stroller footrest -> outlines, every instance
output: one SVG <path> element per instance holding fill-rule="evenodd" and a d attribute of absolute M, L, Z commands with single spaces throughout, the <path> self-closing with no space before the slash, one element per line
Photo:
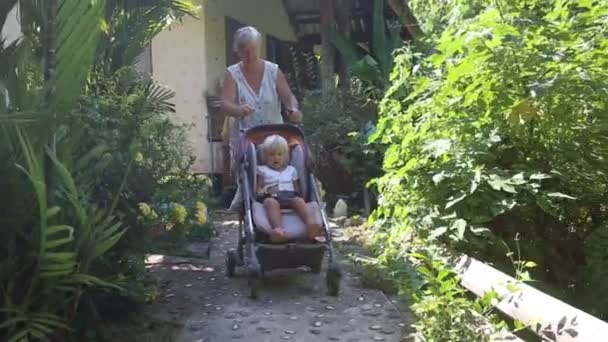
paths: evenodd
<path fill-rule="evenodd" d="M 269 271 L 274 269 L 287 268 L 295 268 L 303 266 L 307 266 L 313 268 L 319 268 L 323 260 L 327 247 L 326 245 L 319 243 L 302 244 L 288 243 L 279 245 L 265 244 L 259 244 L 256 253 L 259 261 L 263 269 Z"/>

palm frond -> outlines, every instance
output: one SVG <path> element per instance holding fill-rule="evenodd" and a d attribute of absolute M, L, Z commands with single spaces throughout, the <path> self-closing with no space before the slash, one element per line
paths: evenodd
<path fill-rule="evenodd" d="M 13 112 L 3 113 L 1 107 L 0 108 L 0 124 L 10 125 L 13 124 L 18 124 L 29 123 L 37 121 L 39 117 L 38 113 L 33 111 L 23 112 Z M 1 106 L 2 102 L 2 85 L 0 82 L 0 106 Z"/>
<path fill-rule="evenodd" d="M 102 288 L 115 290 L 120 291 L 124 291 L 124 288 L 110 282 L 102 280 L 99 278 L 88 274 L 76 273 L 58 283 L 66 289 L 77 289 L 78 287 L 85 286 Z"/>
<path fill-rule="evenodd" d="M 151 42 L 154 37 L 169 26 L 176 22 L 178 22 L 185 16 L 197 18 L 198 8 L 192 1 L 180 0 L 163 0 L 156 2 L 150 6 L 132 8 L 127 10 L 116 7 L 116 11 L 108 21 L 113 22 L 114 32 L 111 32 L 112 37 L 108 37 L 112 42 L 108 44 L 109 51 L 112 61 L 112 69 L 115 70 L 122 66 L 134 64 L 143 51 Z"/>
<path fill-rule="evenodd" d="M 56 54 L 57 58 L 56 69 L 56 76 L 53 84 L 56 94 L 52 104 L 56 114 L 62 115 L 68 111 L 76 102 L 81 93 L 81 89 L 94 62 L 95 58 L 101 23 L 103 18 L 105 4 L 105 0 L 62 0 L 57 16 L 58 23 L 57 28 L 57 39 Z"/>
<path fill-rule="evenodd" d="M 79 191 L 73 178 L 70 171 L 64 166 L 50 150 L 46 150 L 53 162 L 62 186 L 63 191 L 74 209 L 79 220 L 78 239 L 78 250 L 80 263 L 79 270 L 86 272 L 90 262 L 104 254 L 118 242 L 127 229 L 123 228 L 121 223 L 114 223 L 115 219 L 111 214 L 106 214 L 102 209 L 93 209 L 87 210 L 81 202 Z M 99 153 L 101 149 L 94 152 L 89 158 L 93 158 L 95 154 Z"/>
<path fill-rule="evenodd" d="M 51 337 L 56 330 L 61 329 L 69 329 L 69 328 L 65 321 L 60 317 L 56 315 L 42 312 L 32 313 L 26 313 L 16 310 L 10 310 L 4 309 L 3 312 L 8 313 L 10 318 L 0 324 L 0 331 L 6 329 L 17 326 L 21 328 L 16 329 L 8 339 L 9 342 L 19 342 L 26 341 L 30 337 L 40 340 L 45 340 Z"/>
<path fill-rule="evenodd" d="M 175 96 L 175 92 L 168 88 L 161 86 L 153 80 L 149 79 L 145 87 L 146 100 L 146 104 L 149 110 L 159 112 L 171 113 L 175 113 L 175 106 L 171 101 Z"/>
<path fill-rule="evenodd" d="M 30 141 L 21 128 L 14 127 L 22 150 L 25 166 L 18 165 L 16 166 L 25 173 L 33 185 L 39 209 L 39 226 L 40 232 L 45 232 L 47 228 L 47 214 L 48 210 L 47 205 L 47 192 L 44 169 L 41 154 L 35 150 Z M 45 241 L 43 237 L 44 234 L 38 234 L 40 235 L 35 237 L 34 241 L 38 241 L 38 253 L 42 254 L 45 248 Z"/>

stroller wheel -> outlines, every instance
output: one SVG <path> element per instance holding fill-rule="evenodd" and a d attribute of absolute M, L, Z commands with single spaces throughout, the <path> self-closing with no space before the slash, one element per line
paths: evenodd
<path fill-rule="evenodd" d="M 255 272 L 251 272 L 248 279 L 248 283 L 250 291 L 250 298 L 253 299 L 257 299 L 259 294 L 259 292 L 261 285 L 261 274 L 258 272 L 253 271 Z"/>
<path fill-rule="evenodd" d="M 334 265 L 330 265 L 327 271 L 326 278 L 326 283 L 329 295 L 334 296 L 338 296 L 339 292 L 341 277 L 341 271 L 338 267 Z"/>
<path fill-rule="evenodd" d="M 231 278 L 235 276 L 235 270 L 237 263 L 237 256 L 234 250 L 230 250 L 226 252 L 226 272 L 227 276 Z"/>
<path fill-rule="evenodd" d="M 239 266 L 243 266 L 244 264 L 243 259 L 244 261 L 244 248 L 243 239 L 239 239 L 239 241 L 237 247 L 237 262 Z"/>

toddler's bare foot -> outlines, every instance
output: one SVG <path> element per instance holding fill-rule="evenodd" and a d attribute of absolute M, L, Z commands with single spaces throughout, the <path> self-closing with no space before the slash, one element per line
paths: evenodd
<path fill-rule="evenodd" d="M 270 233 L 270 240 L 273 242 L 282 242 L 287 240 L 286 234 L 283 228 L 279 227 L 275 227 L 277 228 L 272 229 Z"/>
<path fill-rule="evenodd" d="M 307 224 L 307 231 L 309 239 L 313 240 L 320 236 L 322 232 L 322 226 L 318 224 L 314 223 L 311 223 Z"/>

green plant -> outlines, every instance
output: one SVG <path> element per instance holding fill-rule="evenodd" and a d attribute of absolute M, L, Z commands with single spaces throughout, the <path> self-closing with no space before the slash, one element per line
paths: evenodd
<path fill-rule="evenodd" d="M 185 15 L 196 18 L 199 7 L 189 0 L 168 0 L 146 1 L 144 5 L 140 5 L 136 2 L 121 0 L 106 0 L 105 17 L 106 23 L 99 49 L 97 64 L 110 74 L 126 66 L 134 65 L 138 58 L 146 47 L 150 44 L 155 36 L 172 25 L 180 22 Z"/>
<path fill-rule="evenodd" d="M 586 307 L 590 307 L 590 313 L 594 315 L 605 315 L 604 309 L 606 304 L 603 294 L 608 293 L 608 277 L 606 265 L 608 265 L 608 230 L 605 225 L 596 229 L 590 234 L 586 238 L 584 242 L 584 250 L 586 258 L 586 263 L 582 271 L 583 287 L 582 291 L 585 295 L 581 298 Z"/>
<path fill-rule="evenodd" d="M 417 20 L 418 24 L 426 36 L 425 39 L 428 39 L 431 43 L 441 35 L 449 25 L 453 26 L 468 19 L 475 17 L 478 13 L 493 2 L 485 0 L 466 0 L 468 1 L 454 0 L 445 1 L 437 0 L 409 0 L 408 4 Z M 495 2 L 497 5 L 501 2 Z"/>
<path fill-rule="evenodd" d="M 103 174 L 93 168 L 83 177 L 98 179 L 92 185 L 97 201 L 107 201 L 109 195 L 114 192 L 126 171 L 127 185 L 120 194 L 121 203 L 136 203 L 149 200 L 164 177 L 181 174 L 187 171 L 193 159 L 186 137 L 187 126 L 173 123 L 170 116 L 175 112 L 171 101 L 175 92 L 160 86 L 153 81 L 144 79 L 136 74 L 132 68 L 126 67 L 111 75 L 96 73 L 91 76 L 87 89 L 81 100 L 79 109 L 70 115 L 70 128 L 80 136 L 79 148 L 86 151 L 94 146 L 102 146 L 107 167 Z"/>
<path fill-rule="evenodd" d="M 421 254 L 416 254 L 417 258 L 421 263 L 417 270 L 425 284 L 414 296 L 415 303 L 412 308 L 418 319 L 414 325 L 418 333 L 427 341 L 490 341 L 491 334 L 497 331 L 486 331 L 486 320 L 492 320 L 497 323 L 496 317 L 492 315 L 492 300 L 496 299 L 496 293 L 490 292 L 482 299 L 475 301 L 471 301 L 466 294 L 466 290 L 460 286 L 460 279 L 449 267 L 439 260 L 432 260 Z"/>
<path fill-rule="evenodd" d="M 8 341 L 70 339 L 74 328 L 99 316 L 98 297 L 110 294 L 133 295 L 133 289 L 145 284 L 142 254 L 118 248 L 132 232 L 129 201 L 137 188 L 132 174 L 142 170 L 151 179 L 162 179 L 170 172 L 183 171 L 189 161 L 182 144 L 172 144 L 171 138 L 181 143 L 180 128 L 170 124 L 165 114 L 171 111 L 171 92 L 133 77 L 119 108 L 103 123 L 114 122 L 95 127 L 96 131 L 86 126 L 95 122 L 91 117 L 83 118 L 73 112 L 80 97 L 80 105 L 76 112 L 87 111 L 90 115 L 103 99 L 103 80 L 115 79 L 112 73 L 89 73 L 94 68 L 101 71 L 110 61 L 95 58 L 97 52 L 107 48 L 98 38 L 103 29 L 108 29 L 104 9 L 119 2 L 95 0 L 86 1 L 52 0 L 45 2 L 14 0 L 0 6 L 0 27 L 4 26 L 8 12 L 19 2 L 23 37 L 10 45 L 0 44 L 0 158 L 0 181 L 3 186 L 3 196 L 0 200 L 0 266 L 0 339 Z M 154 155 L 152 164 L 138 164 L 137 152 L 144 150 Z M 147 141 L 125 129 L 129 124 L 132 129 L 149 128 Z M 152 111 L 157 120 L 152 124 L 142 125 L 143 116 Z M 123 37 L 122 42 L 142 46 L 136 38 Z M 137 276 L 135 284 L 123 281 L 129 272 Z M 126 108 L 131 110 L 123 121 L 116 112 Z M 89 81 L 83 98 L 84 81 Z M 112 107 L 106 103 L 96 109 Z M 141 37 L 152 37 L 147 33 Z"/>
<path fill-rule="evenodd" d="M 376 108 L 374 104 L 365 100 L 355 82 L 353 92 L 336 92 L 335 96 L 324 100 L 317 92 L 309 92 L 305 97 L 302 104 L 303 110 L 306 114 L 304 118 L 304 130 L 315 159 L 315 173 L 323 184 L 330 195 L 352 195 L 353 191 L 360 192 L 369 180 L 381 174 L 380 166 L 382 153 L 380 147 L 376 144 L 368 144 L 367 139 L 367 132 L 362 132 L 363 128 L 375 121 L 376 115 Z"/>
<path fill-rule="evenodd" d="M 79 95 L 80 88 L 92 64 L 103 5 L 102 1 L 81 2 L 65 0 L 59 8 L 57 1 L 48 3 L 45 29 L 37 36 L 31 31 L 25 30 L 26 37 L 1 53 L 1 64 L 8 66 L 0 76 L 0 82 L 3 86 L 3 101 L 0 107 L 0 123 L 5 143 L 0 151 L 3 161 L 10 163 L 2 168 L 2 177 L 17 181 L 6 194 L 1 206 L 10 213 L 9 224 L 2 227 L 2 264 L 0 275 L 0 291 L 2 295 L 0 337 L 6 341 L 44 340 L 66 332 L 77 313 L 78 305 L 87 288 L 120 288 L 92 274 L 92 264 L 118 242 L 125 230 L 109 210 L 100 209 L 85 200 L 86 195 L 81 192 L 72 176 L 72 170 L 60 158 L 58 153 L 66 153 L 61 147 L 70 144 L 69 138 L 63 134 L 59 127 L 65 118 L 65 112 L 73 106 Z M 32 45 L 40 39 L 45 41 L 44 68 L 39 70 Z M 79 35 L 70 35 L 72 29 L 78 31 Z M 7 18 L 4 12 L 0 18 Z"/>
<path fill-rule="evenodd" d="M 397 54 L 390 87 L 381 105 L 381 117 L 373 140 L 387 144 L 384 162 L 385 175 L 377 181 L 381 206 L 373 218 L 386 223 L 378 228 L 379 235 L 396 243 L 385 245 L 384 254 L 399 255 L 413 241 L 420 240 L 425 244 L 474 255 L 509 272 L 512 261 L 496 251 L 502 243 L 520 237 L 521 258 L 540 265 L 531 272 L 542 290 L 602 316 L 604 310 L 585 299 L 585 294 L 603 290 L 601 272 L 596 279 L 584 277 L 586 264 L 595 269 L 606 263 L 597 246 L 603 246 L 603 229 L 607 217 L 604 205 L 607 180 L 603 171 L 608 155 L 604 143 L 608 119 L 604 94 L 608 92 L 605 18 L 608 12 L 607 3 L 594 1 L 522 1 L 478 1 L 469 11 L 462 1 L 447 2 L 440 12 L 447 13 L 436 36 L 428 39 L 429 48 L 405 47 Z M 427 256 L 432 259 L 438 257 L 432 250 Z"/>

